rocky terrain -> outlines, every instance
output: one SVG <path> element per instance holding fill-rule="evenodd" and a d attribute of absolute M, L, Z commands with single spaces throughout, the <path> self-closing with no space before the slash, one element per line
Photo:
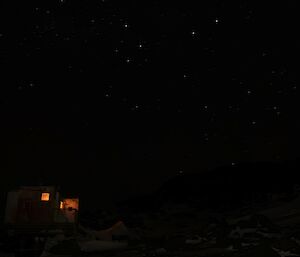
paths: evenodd
<path fill-rule="evenodd" d="M 123 238 L 104 241 L 94 236 L 96 230 L 81 227 L 77 235 L 72 237 L 57 234 L 45 242 L 43 251 L 40 256 L 82 256 L 133 257 L 176 256 L 181 257 L 214 256 L 279 257 L 300 256 L 300 219 L 300 213 L 299 208 L 300 198 L 296 197 L 293 201 L 277 203 L 267 208 L 256 207 L 256 209 L 238 210 L 221 214 L 208 211 L 199 211 L 188 206 L 167 206 L 154 213 L 137 213 L 135 219 L 141 220 L 139 226 L 126 227 L 120 232 Z M 1 244 L 2 252 L 0 256 L 16 256 L 6 249 L 3 240 Z M 24 253 L 19 256 L 33 256 Z"/>
<path fill-rule="evenodd" d="M 80 223 L 77 234 L 72 236 L 67 236 L 60 232 L 55 232 L 52 236 L 33 244 L 37 248 L 32 251 L 18 252 L 12 238 L 9 239 L 7 233 L 2 229 L 0 241 L 0 257 L 17 256 L 41 256 L 45 257 L 72 256 L 109 257 L 153 257 L 157 256 L 168 257 L 227 257 L 281 257 L 300 256 L 300 196 L 298 182 L 293 172 L 283 180 L 280 176 L 281 168 L 274 172 L 273 176 L 259 175 L 264 168 L 258 169 L 250 176 L 248 172 L 241 173 L 241 169 L 234 167 L 233 171 L 229 169 L 204 177 L 200 177 L 192 175 L 177 177 L 169 181 L 154 195 L 132 199 L 119 205 L 115 210 L 97 210 L 91 209 L 80 214 Z"/>

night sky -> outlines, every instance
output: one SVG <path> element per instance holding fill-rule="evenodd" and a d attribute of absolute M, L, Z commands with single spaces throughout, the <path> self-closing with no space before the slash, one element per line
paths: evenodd
<path fill-rule="evenodd" d="M 297 143 L 299 127 L 298 104 L 297 100 L 299 61 L 298 9 L 292 1 L 271 2 L 251 1 L 185 1 L 178 3 L 172 1 L 56 0 L 30 1 L 2 1 L 0 5 L 0 114 L 1 172 L 6 177 L 1 179 L 1 185 L 9 186 L 22 183 L 55 183 L 67 188 L 72 188 L 86 195 L 93 193 L 97 186 L 97 195 L 119 198 L 134 194 L 153 190 L 168 178 L 184 172 L 200 172 L 224 165 L 234 165 L 239 162 L 276 161 L 299 158 Z"/>

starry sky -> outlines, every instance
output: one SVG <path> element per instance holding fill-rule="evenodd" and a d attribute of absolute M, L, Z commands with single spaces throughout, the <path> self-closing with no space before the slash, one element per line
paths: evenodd
<path fill-rule="evenodd" d="M 296 148 L 299 127 L 298 104 L 297 100 L 299 59 L 298 15 L 296 5 L 291 1 L 264 3 L 260 1 L 190 1 L 178 3 L 172 1 L 66 0 L 29 1 L 2 1 L 0 5 L 0 63 L 1 67 L 0 94 L 1 170 L 7 177 L 4 183 L 11 185 L 16 183 L 44 181 L 62 184 L 67 187 L 84 187 L 89 194 L 93 185 L 113 197 L 151 191 L 166 179 L 179 173 L 198 172 L 224 165 L 234 165 L 240 162 L 274 161 L 299 158 Z"/>

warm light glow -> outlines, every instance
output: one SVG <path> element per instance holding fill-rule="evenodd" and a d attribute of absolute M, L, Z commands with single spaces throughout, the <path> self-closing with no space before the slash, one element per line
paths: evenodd
<path fill-rule="evenodd" d="M 49 201 L 50 197 L 50 193 L 42 193 L 41 197 L 41 201 Z"/>
<path fill-rule="evenodd" d="M 64 200 L 64 206 L 66 209 L 71 208 L 78 211 L 79 209 L 79 199 L 73 198 L 67 198 L 65 199 Z"/>
<path fill-rule="evenodd" d="M 63 201 L 60 201 L 60 209 L 64 209 L 64 205 Z"/>

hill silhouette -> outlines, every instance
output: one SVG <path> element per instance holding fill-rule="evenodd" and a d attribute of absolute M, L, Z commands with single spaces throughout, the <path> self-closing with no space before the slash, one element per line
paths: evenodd
<path fill-rule="evenodd" d="M 181 174 L 168 180 L 160 189 L 156 194 L 156 198 L 166 202 L 181 203 L 179 202 L 201 203 L 201 205 L 213 206 L 225 204 L 240 204 L 244 202 L 258 202 L 267 200 L 268 197 L 275 195 L 280 195 L 288 197 L 292 197 L 296 188 L 300 183 L 299 168 L 299 161 L 287 161 L 285 162 L 271 162 L 243 163 L 230 166 L 221 167 L 208 171 L 204 174 L 194 173 Z"/>
<path fill-rule="evenodd" d="M 154 210 L 166 204 L 187 204 L 195 206 L 199 208 L 227 209 L 238 208 L 246 204 L 253 204 L 266 203 L 277 197 L 282 200 L 288 200 L 293 198 L 300 184 L 299 167 L 299 160 L 279 162 L 268 162 L 242 163 L 234 165 L 220 167 L 203 173 L 185 173 L 176 175 L 165 182 L 155 193 L 136 197 L 123 202 L 122 205 L 137 210 Z"/>

